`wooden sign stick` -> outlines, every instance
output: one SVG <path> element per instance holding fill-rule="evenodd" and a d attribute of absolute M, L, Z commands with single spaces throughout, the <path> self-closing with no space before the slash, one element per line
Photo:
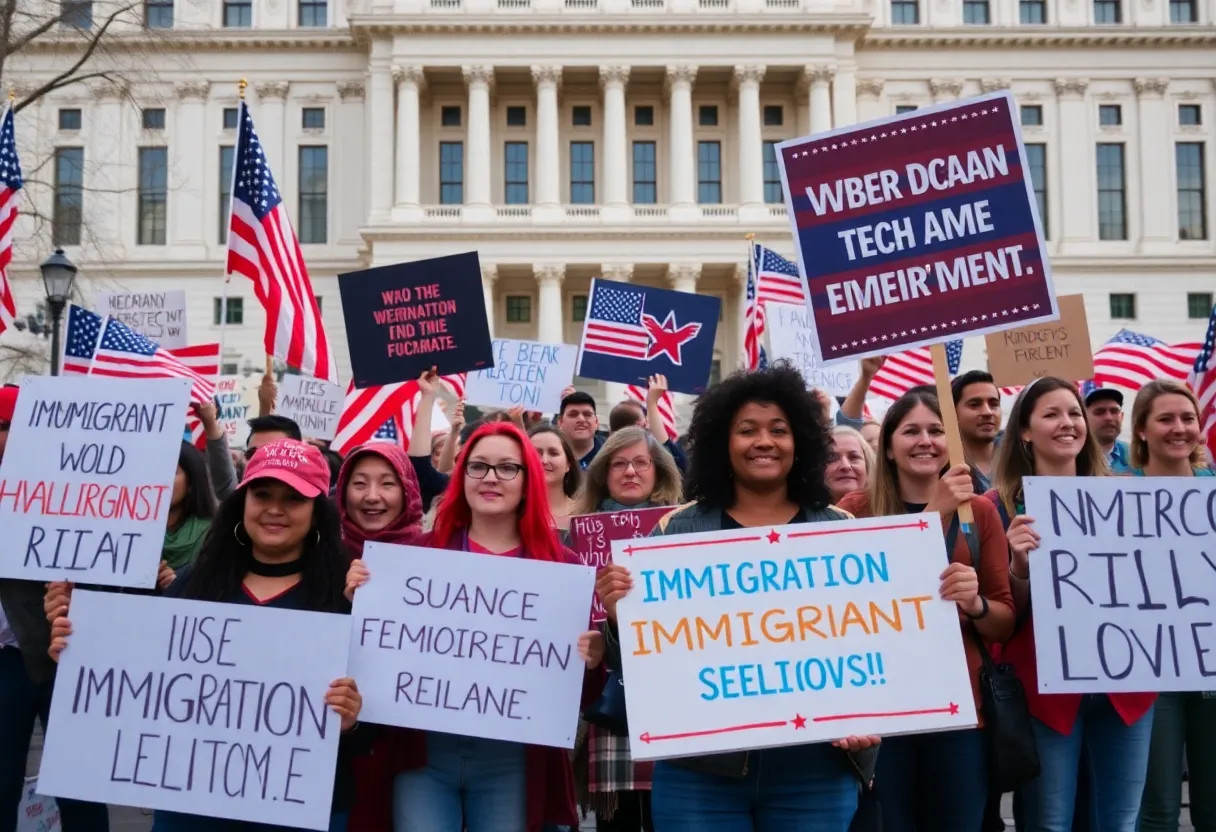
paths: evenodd
<path fill-rule="evenodd" d="M 950 467 L 967 464 L 951 390 L 951 378 L 944 344 L 935 344 L 930 347 L 939 404 L 948 445 Z M 969 501 L 959 504 L 957 511 L 960 524 L 965 529 L 975 523 Z"/>

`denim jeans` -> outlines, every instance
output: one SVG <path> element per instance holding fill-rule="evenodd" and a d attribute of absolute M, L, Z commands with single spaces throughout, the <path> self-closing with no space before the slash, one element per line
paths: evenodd
<path fill-rule="evenodd" d="M 515 743 L 430 732 L 427 737 L 427 763 L 424 767 L 398 774 L 393 785 L 393 832 L 461 832 L 462 826 L 468 832 L 517 832 L 524 827 L 527 813 L 526 794 L 525 745 Z"/>
<path fill-rule="evenodd" d="M 1135 832 L 1146 775 L 1153 721 L 1151 710 L 1130 727 L 1125 724 L 1105 695 L 1085 695 L 1070 735 L 1060 734 L 1035 719 L 1033 724 L 1042 770 L 1040 776 L 1022 787 L 1024 832 L 1068 832 L 1072 830 L 1080 763 L 1083 758 L 1088 771 L 1089 828 L 1103 832 Z"/>
<path fill-rule="evenodd" d="M 1178 832 L 1181 803 L 1181 781 L 1184 753 L 1189 771 L 1191 804 L 1190 811 L 1191 823 L 1197 832 L 1216 832 L 1216 694 L 1192 693 L 1162 693 L 1155 704 L 1148 770 L 1141 811 L 1140 832 Z"/>
<path fill-rule="evenodd" d="M 844 752 L 825 743 L 751 751 L 747 774 L 739 778 L 702 773 L 667 762 L 657 762 L 653 776 L 652 805 L 655 832 L 846 832 L 858 805 L 858 783 Z"/>
<path fill-rule="evenodd" d="M 151 832 L 288 832 L 297 828 L 243 821 L 239 821 L 166 811 L 156 811 Z M 327 832 L 345 832 L 347 825 L 347 813 L 336 813 L 331 816 L 331 821 Z"/>
<path fill-rule="evenodd" d="M 28 675 L 19 650 L 11 647 L 0 648 L 0 832 L 13 832 L 23 791 L 28 753 L 35 720 L 39 719 L 46 730 L 53 686 L 53 680 L 36 686 Z M 108 808 L 103 804 L 58 798 L 62 832 L 109 832 Z"/>
<path fill-rule="evenodd" d="M 878 757 L 875 782 L 883 810 L 883 832 L 976 832 L 981 829 L 988 795 L 986 744 L 981 729 L 966 730 L 897 736 L 884 738 Z"/>

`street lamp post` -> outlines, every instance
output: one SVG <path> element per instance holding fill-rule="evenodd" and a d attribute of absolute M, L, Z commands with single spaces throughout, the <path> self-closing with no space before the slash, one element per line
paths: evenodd
<path fill-rule="evenodd" d="M 51 315 L 52 338 L 51 343 L 51 376 L 58 376 L 60 368 L 60 325 L 64 310 L 69 300 L 78 269 L 66 256 L 62 248 L 59 248 L 40 265 L 48 305 Z"/>

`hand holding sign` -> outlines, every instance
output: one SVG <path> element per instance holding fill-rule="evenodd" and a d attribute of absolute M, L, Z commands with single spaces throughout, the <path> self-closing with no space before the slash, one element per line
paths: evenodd
<path fill-rule="evenodd" d="M 969 466 L 965 465 L 954 465 L 939 480 L 935 486 L 933 494 L 925 510 L 931 512 L 936 511 L 946 516 L 957 510 L 961 504 L 966 503 L 975 497 L 974 484 Z"/>

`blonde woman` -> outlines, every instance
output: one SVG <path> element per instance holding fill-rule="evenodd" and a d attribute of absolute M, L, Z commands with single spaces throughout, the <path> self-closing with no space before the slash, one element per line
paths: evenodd
<path fill-rule="evenodd" d="M 832 429 L 831 444 L 825 471 L 826 482 L 833 500 L 835 504 L 850 492 L 866 490 L 875 462 L 875 453 L 858 430 L 845 426 L 837 426 Z"/>
<path fill-rule="evenodd" d="M 576 514 L 585 514 L 679 504 L 681 497 L 681 474 L 672 456 L 645 428 L 628 427 L 611 434 L 587 469 L 583 491 Z"/>

